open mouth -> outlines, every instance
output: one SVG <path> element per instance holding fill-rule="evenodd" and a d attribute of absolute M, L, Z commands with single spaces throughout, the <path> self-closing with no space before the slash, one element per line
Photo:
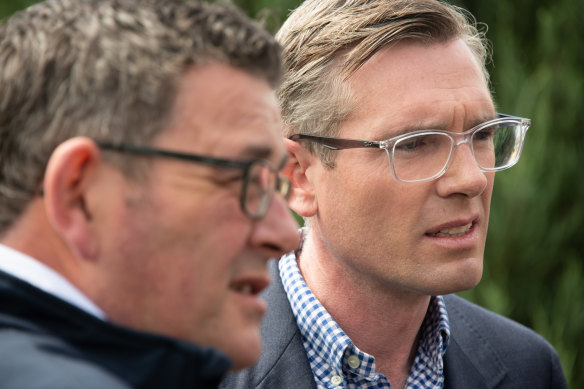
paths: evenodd
<path fill-rule="evenodd" d="M 246 295 L 257 295 L 269 285 L 269 278 L 266 280 L 260 277 L 256 279 L 239 280 L 232 282 L 229 287 L 232 290 L 238 293 Z"/>
<path fill-rule="evenodd" d="M 466 234 L 470 231 L 474 224 L 474 221 L 469 223 L 461 226 L 449 228 L 445 228 L 438 231 L 434 233 L 427 233 L 428 236 L 433 237 L 458 237 L 462 236 Z"/>
<path fill-rule="evenodd" d="M 239 293 L 246 294 L 252 294 L 253 292 L 253 288 L 251 284 L 247 283 L 235 283 L 230 286 L 231 289 Z"/>

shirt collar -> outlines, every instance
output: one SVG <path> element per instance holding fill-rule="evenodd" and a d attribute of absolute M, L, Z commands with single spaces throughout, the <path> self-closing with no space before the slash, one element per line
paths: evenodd
<path fill-rule="evenodd" d="M 296 252 L 289 253 L 280 259 L 279 266 L 281 278 L 300 331 L 315 378 L 329 386 L 336 386 L 328 383 L 333 375 L 355 376 L 370 381 L 378 380 L 380 375 L 376 371 L 374 357 L 358 349 L 322 305 L 307 286 L 301 274 L 296 261 L 301 249 L 300 247 Z M 417 381 L 426 374 L 429 370 L 433 370 L 432 375 L 443 375 L 443 357 L 448 346 L 450 335 L 449 322 L 445 304 L 442 296 L 431 297 L 428 310 L 421 328 L 421 336 L 416 358 L 408 379 Z"/>
<path fill-rule="evenodd" d="M 106 317 L 105 313 L 69 281 L 56 271 L 37 260 L 7 246 L 0 244 L 0 270 L 24 281 L 81 309 L 104 321 Z"/>

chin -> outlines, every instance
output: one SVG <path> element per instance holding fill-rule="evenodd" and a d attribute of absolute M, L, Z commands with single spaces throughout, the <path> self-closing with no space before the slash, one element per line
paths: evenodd
<path fill-rule="evenodd" d="M 231 343 L 229 349 L 224 351 L 231 360 L 233 364 L 231 370 L 238 370 L 250 367 L 257 363 L 262 352 L 262 344 L 258 332 L 254 338 L 255 339 L 249 339 L 245 341 L 241 338 Z"/>
<path fill-rule="evenodd" d="M 462 282 L 456 285 L 455 286 L 449 293 L 454 293 L 466 291 L 472 289 L 476 287 L 480 281 L 480 277 L 475 281 L 471 281 L 467 280 L 466 282 Z"/>
<path fill-rule="evenodd" d="M 465 291 L 476 287 L 482 278 L 482 260 L 480 261 L 470 260 L 463 265 L 465 266 L 457 266 L 456 269 L 450 269 L 444 272 L 440 276 L 436 276 L 433 278 L 432 289 L 428 294 L 433 295 L 445 295 Z"/>
<path fill-rule="evenodd" d="M 449 293 L 453 293 L 460 292 L 472 289 L 478 285 L 482 277 L 482 266 L 477 267 L 479 268 L 466 269 L 452 281 Z"/>

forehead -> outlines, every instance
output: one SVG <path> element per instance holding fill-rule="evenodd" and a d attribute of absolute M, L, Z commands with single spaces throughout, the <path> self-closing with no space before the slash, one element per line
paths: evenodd
<path fill-rule="evenodd" d="M 449 42 L 426 45 L 415 42 L 404 42 L 382 49 L 377 53 L 349 78 L 348 82 L 355 99 L 355 106 L 347 121 L 349 125 L 353 121 L 366 122 L 371 130 L 369 136 L 390 136 L 404 128 L 410 126 L 431 128 L 444 127 L 455 130 L 483 117 L 493 117 L 494 107 L 488 87 L 480 66 L 467 45 L 461 40 L 457 39 Z"/>
<path fill-rule="evenodd" d="M 236 159 L 249 159 L 256 158 L 277 159 L 285 154 L 281 138 L 281 120 L 275 95 L 266 81 L 243 71 L 223 64 L 209 64 L 190 69 L 185 73 L 178 85 L 176 98 L 166 128 L 155 142 L 160 146 L 191 153 L 200 153 L 220 157 Z"/>

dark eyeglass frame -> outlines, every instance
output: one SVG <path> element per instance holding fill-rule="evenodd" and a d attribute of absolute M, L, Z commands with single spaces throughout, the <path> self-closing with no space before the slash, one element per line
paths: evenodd
<path fill-rule="evenodd" d="M 383 149 L 389 154 L 393 153 L 393 146 L 401 140 L 409 138 L 413 136 L 427 134 L 443 134 L 449 136 L 453 141 L 451 145 L 452 149 L 444 168 L 438 173 L 430 177 L 424 179 L 410 180 L 403 180 L 397 177 L 393 165 L 393 156 L 389 157 L 390 165 L 390 171 L 395 179 L 402 182 L 417 182 L 426 181 L 438 178 L 446 172 L 452 158 L 452 152 L 458 145 L 469 141 L 475 133 L 491 125 L 501 123 L 512 122 L 521 127 L 522 133 L 520 149 L 516 160 L 507 165 L 490 169 L 486 169 L 477 164 L 482 171 L 489 172 L 494 172 L 504 170 L 510 168 L 518 161 L 524 141 L 526 132 L 532 123 L 530 119 L 499 113 L 498 117 L 494 119 L 484 122 L 464 132 L 455 132 L 439 130 L 422 130 L 410 132 L 396 136 L 386 140 L 376 141 L 341 138 L 320 136 L 305 134 L 293 134 L 288 139 L 297 142 L 303 140 L 315 142 L 329 149 L 334 151 L 346 149 L 365 148 Z M 465 140 L 461 142 L 454 142 L 454 137 L 463 137 Z"/>
<path fill-rule="evenodd" d="M 288 179 L 279 175 L 279 171 L 285 164 L 284 160 L 279 169 L 275 169 L 271 163 L 264 159 L 240 160 L 217 158 L 209 156 L 177 152 L 168 150 L 138 146 L 101 141 L 94 141 L 99 148 L 104 150 L 145 156 L 169 158 L 221 168 L 243 170 L 242 187 L 240 198 L 240 205 L 241 209 L 245 215 L 252 219 L 258 220 L 264 217 L 270 205 L 273 194 L 278 193 L 287 201 L 291 191 L 291 185 Z M 266 192 L 267 198 L 261 202 L 266 204 L 255 213 L 250 211 L 246 205 L 246 196 L 248 188 L 250 185 L 252 167 L 263 164 L 275 176 L 275 186 Z"/>

